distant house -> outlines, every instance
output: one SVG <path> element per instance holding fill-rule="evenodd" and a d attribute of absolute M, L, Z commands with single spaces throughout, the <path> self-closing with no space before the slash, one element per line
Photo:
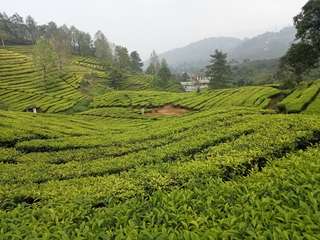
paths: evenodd
<path fill-rule="evenodd" d="M 181 82 L 181 84 L 183 88 L 186 92 L 190 92 L 200 90 L 205 89 L 209 87 L 209 84 L 210 80 L 206 77 L 201 76 L 197 75 L 193 76 L 192 76 L 190 81 L 185 82 Z"/>

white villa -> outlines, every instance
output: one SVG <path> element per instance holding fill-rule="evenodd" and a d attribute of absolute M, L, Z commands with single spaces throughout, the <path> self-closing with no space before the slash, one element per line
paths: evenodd
<path fill-rule="evenodd" d="M 200 90 L 205 89 L 209 87 L 209 83 L 210 81 L 207 77 L 199 76 L 192 76 L 191 79 L 191 81 L 185 82 L 181 82 L 182 87 L 183 87 L 186 92 L 190 92 Z"/>

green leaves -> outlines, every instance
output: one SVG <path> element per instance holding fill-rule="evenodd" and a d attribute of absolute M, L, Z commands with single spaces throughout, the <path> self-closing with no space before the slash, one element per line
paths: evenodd
<path fill-rule="evenodd" d="M 47 239 L 250 239 L 314 239 L 319 235 L 319 180 L 320 154 L 318 146 L 320 125 L 317 117 L 298 115 L 276 115 L 253 109 L 228 109 L 224 110 L 210 110 L 189 114 L 179 118 L 165 118 L 147 122 L 144 118 L 118 119 L 98 116 L 76 115 L 71 116 L 42 114 L 35 117 L 25 113 L 0 112 L 2 135 L 1 141 L 13 142 L 11 146 L 0 148 L 0 207 L 0 232 L 4 239 L 34 238 Z M 96 114 L 103 114 L 102 108 Z M 7 159 L 15 159 L 14 164 Z"/>

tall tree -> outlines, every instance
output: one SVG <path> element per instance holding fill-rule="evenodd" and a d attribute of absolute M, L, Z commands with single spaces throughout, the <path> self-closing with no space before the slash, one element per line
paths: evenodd
<path fill-rule="evenodd" d="M 39 36 L 37 25 L 37 24 L 34 19 L 30 16 L 27 16 L 26 21 L 26 25 L 28 30 L 29 36 L 29 40 L 33 43 L 35 43 L 37 39 Z"/>
<path fill-rule="evenodd" d="M 146 71 L 147 74 L 156 75 L 158 72 L 160 68 L 160 61 L 158 56 L 156 52 L 153 49 L 153 53 L 152 51 L 150 58 L 150 63 Z"/>
<path fill-rule="evenodd" d="M 93 47 L 91 35 L 89 33 L 81 32 L 80 31 L 79 40 L 79 49 L 80 55 L 85 56 L 89 56 L 93 54 L 93 50 L 92 45 Z"/>
<path fill-rule="evenodd" d="M 41 71 L 44 84 L 48 85 L 50 79 L 48 77 L 48 73 L 54 69 L 56 68 L 57 58 L 57 56 L 52 46 L 48 40 L 44 39 L 39 39 L 34 47 L 33 52 L 33 61 L 35 65 L 35 67 Z"/>
<path fill-rule="evenodd" d="M 287 66 L 292 70 L 296 77 L 295 80 L 298 83 L 302 81 L 302 76 L 303 74 L 311 69 L 316 67 L 318 62 L 318 54 L 313 46 L 309 44 L 303 42 L 299 42 L 292 45 L 284 57 L 281 58 L 280 63 L 280 71 L 283 70 L 288 70 Z"/>
<path fill-rule="evenodd" d="M 140 56 L 137 51 L 133 51 L 132 53 L 131 51 L 130 57 L 131 67 L 132 71 L 139 73 L 143 71 L 142 70 L 143 64 L 141 59 Z"/>
<path fill-rule="evenodd" d="M 111 71 L 110 73 L 109 71 L 109 76 L 110 84 L 112 88 L 117 89 L 120 87 L 121 83 L 124 78 L 124 76 L 121 70 L 122 69 L 117 68 L 113 68 Z"/>
<path fill-rule="evenodd" d="M 296 34 L 297 39 L 301 40 L 304 42 L 310 44 L 320 55 L 320 0 L 309 0 L 304 6 L 301 13 L 294 18 L 294 22 L 297 30 L 297 36 Z"/>
<path fill-rule="evenodd" d="M 0 13 L 0 38 L 2 47 L 6 47 L 5 46 L 6 41 L 10 39 L 10 33 L 9 24 L 9 20 L 8 16 L 4 13 Z"/>
<path fill-rule="evenodd" d="M 49 22 L 45 27 L 44 37 L 48 39 L 50 39 L 54 37 L 54 35 L 56 35 L 58 31 L 58 27 L 56 23 L 54 22 Z"/>
<path fill-rule="evenodd" d="M 9 38 L 9 34 L 5 31 L 0 28 L 0 38 L 2 47 L 5 48 L 5 43 Z"/>
<path fill-rule="evenodd" d="M 70 30 L 71 38 L 71 42 L 73 53 L 83 56 L 88 56 L 92 55 L 92 40 L 90 34 L 83 32 L 77 29 L 76 27 L 72 26 L 71 26 Z"/>
<path fill-rule="evenodd" d="M 161 63 L 160 68 L 157 75 L 156 82 L 157 82 L 156 85 L 161 88 L 164 88 L 168 87 L 169 83 L 171 79 L 172 75 L 166 60 L 164 59 L 162 59 Z"/>
<path fill-rule="evenodd" d="M 65 65 L 70 61 L 71 57 L 71 38 L 70 33 L 68 28 L 64 25 L 56 30 L 55 35 L 54 33 L 50 39 L 50 42 L 56 54 L 57 60 L 58 70 L 59 68 L 60 73 L 62 73 Z"/>
<path fill-rule="evenodd" d="M 287 52 L 285 56 L 281 59 L 277 76 L 278 78 L 280 77 L 287 76 L 290 70 L 295 76 L 294 81 L 298 84 L 301 80 L 302 82 L 303 74 L 309 71 L 313 68 L 317 67 L 319 61 L 320 55 L 320 0 L 309 0 L 302 9 L 301 13 L 294 18 L 294 23 L 297 30 L 296 38 L 297 42 L 293 44 Z M 288 82 L 284 79 L 283 79 L 279 79 L 279 80 Z"/>
<path fill-rule="evenodd" d="M 112 56 L 112 51 L 108 41 L 104 34 L 100 31 L 98 31 L 95 35 L 94 39 L 95 55 L 98 58 L 102 60 L 110 61 L 111 62 L 113 57 Z"/>
<path fill-rule="evenodd" d="M 216 50 L 215 49 L 215 54 L 211 55 L 210 56 L 209 65 L 205 68 L 207 68 L 206 74 L 207 76 L 210 80 L 210 85 L 209 83 L 210 88 L 222 88 L 228 86 L 231 76 L 231 67 L 228 65 L 227 60 L 227 54 L 223 53 L 222 51 Z"/>
<path fill-rule="evenodd" d="M 123 70 L 129 70 L 130 68 L 130 60 L 127 48 L 120 46 L 116 46 L 115 51 L 115 55 L 114 57 L 116 66 L 120 69 Z"/>
<path fill-rule="evenodd" d="M 17 43 L 20 43 L 20 41 L 22 42 L 26 40 L 27 30 L 27 29 L 24 23 L 23 16 L 22 18 L 19 14 L 15 13 L 9 19 L 9 26 L 11 35 L 12 35 L 18 40 Z"/>

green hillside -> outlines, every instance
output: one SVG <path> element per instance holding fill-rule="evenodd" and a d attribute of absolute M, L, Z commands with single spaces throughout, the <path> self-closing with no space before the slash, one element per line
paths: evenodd
<path fill-rule="evenodd" d="M 66 73 L 61 76 L 55 71 L 49 73 L 50 84 L 44 84 L 39 70 L 35 68 L 32 59 L 32 46 L 10 46 L 5 49 L 0 48 L 0 109 L 23 111 L 30 106 L 34 106 L 41 109 L 42 112 L 61 112 L 66 111 L 93 94 L 99 94 L 104 93 L 110 89 L 109 86 L 108 73 L 104 70 L 105 68 L 97 59 L 88 57 L 78 57 L 74 56 L 71 63 L 66 68 Z M 146 89 L 151 89 L 150 83 L 152 79 L 142 75 L 128 75 L 121 84 L 120 89 L 131 89 L 135 90 Z"/>
<path fill-rule="evenodd" d="M 50 72 L 50 85 L 43 85 L 39 71 L 34 67 L 31 56 L 32 48 L 15 46 L 0 50 L 0 148 L 0 235 L 2 239 L 201 239 L 291 239 L 312 238 L 320 234 L 319 225 L 319 149 L 320 138 L 319 101 L 320 81 L 302 83 L 294 90 L 282 90 L 275 86 L 256 86 L 204 91 L 200 93 L 183 93 L 153 90 L 149 75 L 128 74 L 117 92 L 109 87 L 109 73 L 96 58 L 74 56 L 62 76 L 56 71 Z M 29 107 L 38 107 L 42 112 L 37 114 L 23 112 Z M 163 114 L 167 106 L 171 112 L 183 109 L 183 112 Z"/>

